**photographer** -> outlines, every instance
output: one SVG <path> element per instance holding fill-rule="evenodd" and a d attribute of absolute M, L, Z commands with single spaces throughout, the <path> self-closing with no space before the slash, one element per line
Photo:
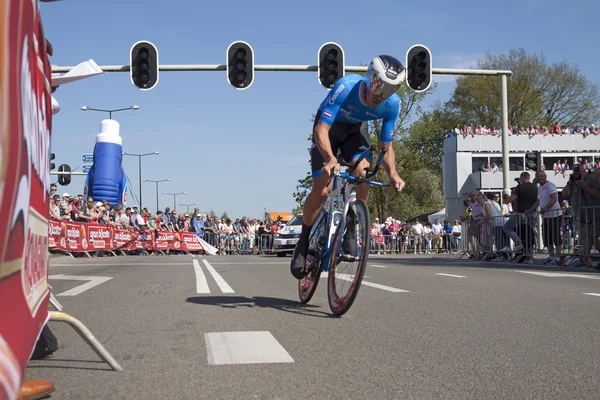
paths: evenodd
<path fill-rule="evenodd" d="M 600 235 L 600 170 L 591 171 L 576 165 L 573 169 L 572 173 L 567 184 L 562 191 L 563 198 L 568 199 L 573 210 L 574 220 L 574 236 L 579 235 L 579 240 L 582 247 L 582 255 L 587 257 L 590 253 L 591 247 L 594 246 L 596 250 L 600 249 L 600 242 L 598 238 Z"/>
<path fill-rule="evenodd" d="M 536 217 L 532 213 L 536 208 L 536 204 L 538 200 L 538 191 L 537 186 L 530 181 L 530 174 L 524 170 L 517 180 L 518 184 L 513 190 L 511 198 L 513 212 L 519 214 L 512 214 L 503 227 L 503 231 L 512 239 L 515 244 L 515 252 L 523 252 L 523 244 L 521 239 L 516 232 L 518 226 L 524 223 L 526 228 L 534 225 L 533 217 Z M 521 214 L 525 214 L 525 218 L 520 220 Z"/>

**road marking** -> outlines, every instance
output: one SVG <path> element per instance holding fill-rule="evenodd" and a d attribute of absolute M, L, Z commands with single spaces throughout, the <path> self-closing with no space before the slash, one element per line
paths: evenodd
<path fill-rule="evenodd" d="M 91 262 L 85 263 L 68 263 L 56 264 L 51 262 L 50 267 L 58 267 L 81 266 L 121 266 L 126 265 L 130 266 L 135 265 L 151 266 L 178 265 L 184 265 L 189 266 L 189 262 L 183 263 L 176 263 L 178 262 L 170 263 L 165 263 L 143 262 L 132 262 L 131 263 L 129 259 L 127 262 L 103 263 L 95 263 Z"/>
<path fill-rule="evenodd" d="M 400 293 L 410 293 L 410 291 L 405 290 L 392 287 L 380 284 L 369 282 L 364 280 L 365 277 L 363 277 L 362 285 L 368 286 L 391 292 Z M 353 275 L 345 274 L 336 274 L 337 278 L 351 282 L 353 281 L 354 277 Z M 321 278 L 328 278 L 328 272 L 324 272 L 321 274 Z"/>
<path fill-rule="evenodd" d="M 387 266 L 373 264 L 369 264 L 369 266 L 380 268 L 387 268 Z"/>
<path fill-rule="evenodd" d="M 199 260 L 194 259 L 193 262 L 196 277 L 197 293 L 210 293 L 210 289 L 209 289 L 206 277 L 198 261 Z"/>
<path fill-rule="evenodd" d="M 585 295 L 595 296 L 600 297 L 600 293 L 582 293 Z"/>
<path fill-rule="evenodd" d="M 457 275 L 442 273 L 436 273 L 436 275 L 451 277 L 460 278 L 465 278 L 466 276 Z"/>
<path fill-rule="evenodd" d="M 213 365 L 245 364 L 268 363 L 294 363 L 293 358 L 273 336 L 269 331 L 250 331 L 248 332 L 225 332 L 205 333 L 205 341 L 207 352 L 208 364 Z"/>
<path fill-rule="evenodd" d="M 66 291 L 59 294 L 56 296 L 75 296 L 84 292 L 109 280 L 114 279 L 111 277 L 85 276 L 77 276 L 71 275 L 60 274 L 48 276 L 48 279 L 67 280 L 88 281 L 88 282 Z"/>
<path fill-rule="evenodd" d="M 524 271 L 516 270 L 516 272 L 542 276 L 549 277 L 567 277 L 587 279 L 600 279 L 600 276 L 594 275 L 566 273 L 545 272 L 529 271 Z"/>
<path fill-rule="evenodd" d="M 291 263 L 289 262 L 212 262 L 212 265 L 288 265 Z"/>
<path fill-rule="evenodd" d="M 215 281 L 223 293 L 234 293 L 234 290 L 230 287 L 216 270 L 204 259 L 203 258 L 203 262 Z"/>

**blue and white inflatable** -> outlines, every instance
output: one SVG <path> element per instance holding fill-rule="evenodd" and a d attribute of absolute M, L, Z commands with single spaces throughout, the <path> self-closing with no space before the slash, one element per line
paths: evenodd
<path fill-rule="evenodd" d="M 93 164 L 87 175 L 84 191 L 84 198 L 91 197 L 96 201 L 107 200 L 111 206 L 121 203 L 125 206 L 127 199 L 127 183 L 125 174 L 122 167 L 122 139 L 119 133 L 120 127 L 117 121 L 110 119 L 101 121 L 101 127 L 100 132 L 96 137 L 96 142 L 93 153 Z"/>

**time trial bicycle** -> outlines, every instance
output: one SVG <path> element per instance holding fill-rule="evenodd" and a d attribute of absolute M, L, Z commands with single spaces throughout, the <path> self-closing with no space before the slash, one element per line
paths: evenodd
<path fill-rule="evenodd" d="M 372 146 L 362 152 L 354 164 L 348 163 L 338 156 L 338 163 L 347 169 L 332 176 L 333 180 L 332 190 L 323 205 L 309 236 L 309 249 L 306 260 L 305 277 L 299 280 L 298 285 L 300 301 L 304 304 L 308 303 L 316 290 L 322 272 L 327 272 L 329 306 L 334 315 L 341 316 L 350 309 L 358 293 L 366 268 L 370 245 L 370 214 L 365 201 L 356 198 L 356 185 L 364 183 L 375 186 L 387 187 L 391 185 L 369 180 L 378 172 L 385 154 L 385 148 L 380 152 L 375 167 L 365 169 L 366 173 L 365 177 L 355 177 L 351 175 L 361 161 L 371 154 Z M 337 225 L 333 223 L 334 213 L 343 213 Z M 347 267 L 356 264 L 356 269 L 352 274 Z M 344 243 L 349 240 L 357 243 Z M 348 255 L 348 248 L 353 253 Z M 346 293 L 343 289 L 348 285 Z"/>

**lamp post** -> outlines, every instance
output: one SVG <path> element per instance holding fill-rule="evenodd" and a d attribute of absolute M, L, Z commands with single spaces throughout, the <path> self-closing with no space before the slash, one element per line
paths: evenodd
<path fill-rule="evenodd" d="M 197 203 L 192 203 L 188 204 L 178 204 L 181 206 L 186 206 L 186 212 L 189 213 L 189 207 L 195 205 L 197 205 Z"/>
<path fill-rule="evenodd" d="M 114 109 L 100 109 L 92 108 L 88 106 L 82 106 L 81 109 L 83 111 L 91 111 L 108 112 L 109 114 L 109 119 L 112 119 L 112 113 L 115 112 L 130 110 L 134 110 L 134 111 L 139 109 L 139 106 L 135 105 L 126 108 Z"/>
<path fill-rule="evenodd" d="M 156 151 L 149 153 L 139 154 L 123 152 L 122 155 L 125 155 L 134 156 L 138 157 L 139 171 L 139 190 L 140 210 L 144 209 L 143 208 L 142 203 L 142 167 L 141 158 L 144 156 L 154 155 L 158 155 L 160 153 L 157 151 Z"/>
<path fill-rule="evenodd" d="M 168 179 L 156 180 L 148 179 L 144 179 L 144 182 L 154 182 L 156 185 L 156 209 L 158 212 L 159 208 L 159 200 L 158 187 L 160 182 L 164 182 L 171 181 L 171 178 L 166 178 Z"/>
<path fill-rule="evenodd" d="M 163 194 L 167 195 L 171 195 L 175 198 L 173 200 L 173 205 L 174 205 L 173 209 L 176 210 L 176 197 L 179 195 L 184 195 L 187 193 L 185 192 L 173 193 L 163 192 Z"/>

